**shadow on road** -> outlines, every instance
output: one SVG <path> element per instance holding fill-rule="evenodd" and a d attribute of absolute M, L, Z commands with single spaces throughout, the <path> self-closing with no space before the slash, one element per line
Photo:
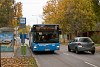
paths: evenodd
<path fill-rule="evenodd" d="M 85 51 L 84 52 L 80 52 L 76 55 L 94 55 L 96 54 L 91 54 L 91 52 Z M 75 51 L 71 51 L 71 52 L 76 54 Z"/>
<path fill-rule="evenodd" d="M 37 51 L 33 52 L 35 55 L 58 55 L 58 53 L 51 51 L 38 51 L 36 52 Z"/>

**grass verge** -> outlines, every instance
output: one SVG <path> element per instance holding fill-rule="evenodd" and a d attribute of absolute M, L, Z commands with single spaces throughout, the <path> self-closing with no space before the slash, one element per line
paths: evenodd
<path fill-rule="evenodd" d="M 21 48 L 21 55 L 26 55 L 26 45 L 22 45 Z"/>
<path fill-rule="evenodd" d="M 96 44 L 96 46 L 100 46 L 100 44 Z"/>

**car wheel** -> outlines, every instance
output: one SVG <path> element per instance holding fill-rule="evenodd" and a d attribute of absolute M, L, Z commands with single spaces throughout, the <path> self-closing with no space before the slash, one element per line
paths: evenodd
<path fill-rule="evenodd" d="M 95 50 L 90 52 L 93 54 L 95 54 Z"/>
<path fill-rule="evenodd" d="M 71 50 L 69 46 L 68 47 L 68 51 L 71 52 Z"/>
<path fill-rule="evenodd" d="M 76 55 L 77 54 L 79 54 L 79 52 L 77 48 L 75 50 Z"/>

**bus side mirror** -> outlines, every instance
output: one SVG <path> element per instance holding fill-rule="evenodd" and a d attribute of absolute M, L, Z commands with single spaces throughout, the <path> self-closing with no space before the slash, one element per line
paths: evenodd
<path fill-rule="evenodd" d="M 33 32 L 33 28 L 31 28 L 31 32 Z"/>
<path fill-rule="evenodd" d="M 35 26 L 31 28 L 31 32 L 32 32 L 37 29 L 36 28 L 36 27 Z"/>

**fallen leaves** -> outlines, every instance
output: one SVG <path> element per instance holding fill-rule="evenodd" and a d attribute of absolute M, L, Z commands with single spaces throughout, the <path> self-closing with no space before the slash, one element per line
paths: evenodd
<path fill-rule="evenodd" d="M 37 65 L 35 59 L 32 57 L 19 57 L 17 58 L 1 58 L 1 67 L 37 67 Z"/>

